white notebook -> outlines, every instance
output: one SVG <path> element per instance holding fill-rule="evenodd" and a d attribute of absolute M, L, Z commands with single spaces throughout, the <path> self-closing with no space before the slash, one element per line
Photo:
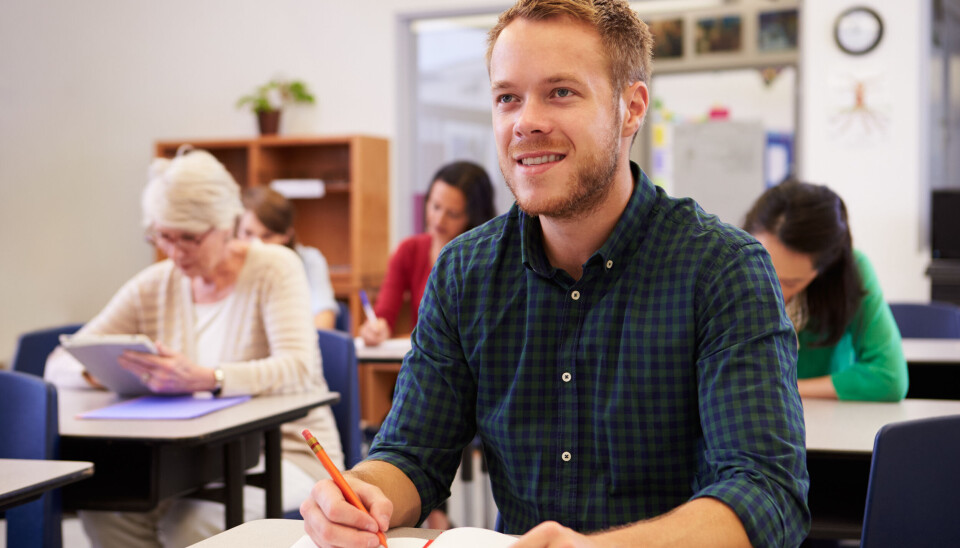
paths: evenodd
<path fill-rule="evenodd" d="M 404 537 L 388 538 L 388 548 L 422 548 L 429 543 L 429 548 L 507 548 L 516 542 L 517 538 L 487 529 L 468 527 L 461 527 L 442 532 L 433 542 L 420 538 Z M 299 541 L 290 548 L 312 548 L 316 546 L 308 536 L 304 535 Z"/>

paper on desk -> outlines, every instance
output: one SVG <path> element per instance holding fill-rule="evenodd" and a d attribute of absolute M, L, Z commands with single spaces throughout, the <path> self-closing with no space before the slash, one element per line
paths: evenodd
<path fill-rule="evenodd" d="M 429 548 L 507 548 L 516 542 L 518 538 L 487 529 L 468 527 L 461 527 L 445 531 L 438 536 L 429 546 Z M 399 537 L 395 538 L 388 538 L 388 548 L 422 548 L 430 541 L 420 538 Z M 315 544 L 305 535 L 290 548 L 315 548 Z"/>
<path fill-rule="evenodd" d="M 358 359 L 391 359 L 401 361 L 404 357 L 411 349 L 412 345 L 410 337 L 392 338 L 387 340 L 376 346 L 367 346 L 361 337 L 356 337 L 355 344 Z"/>
<path fill-rule="evenodd" d="M 144 396 L 83 413 L 78 417 L 85 419 L 136 419 L 140 420 L 161 419 L 187 419 L 194 418 L 247 401 L 252 397 L 248 395 L 222 398 L 198 397 L 191 395 L 183 396 Z"/>
<path fill-rule="evenodd" d="M 388 548 L 422 548 L 430 541 L 420 538 L 390 538 L 388 541 Z M 291 548 L 316 548 L 316 545 L 306 534 L 295 543 Z M 436 542 L 432 543 L 429 548 L 436 546 Z"/>

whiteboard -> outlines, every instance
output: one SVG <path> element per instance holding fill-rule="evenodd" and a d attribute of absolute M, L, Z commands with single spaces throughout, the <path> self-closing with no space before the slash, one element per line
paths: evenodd
<path fill-rule="evenodd" d="M 723 221 L 737 226 L 741 225 L 748 210 L 765 188 L 764 156 L 766 140 L 765 131 L 761 122 L 723 121 L 709 121 L 701 123 L 682 123 L 675 126 L 673 136 L 673 174 L 672 195 L 679 197 L 690 197 L 696 200 L 705 211 L 716 215 Z"/>

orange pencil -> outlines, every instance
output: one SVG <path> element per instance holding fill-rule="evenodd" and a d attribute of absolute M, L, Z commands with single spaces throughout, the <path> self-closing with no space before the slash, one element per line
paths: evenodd
<path fill-rule="evenodd" d="M 301 433 L 305 440 L 321 462 L 324 467 L 335 483 L 340 489 L 347 501 L 360 510 L 370 515 L 368 511 L 324 450 L 317 440 L 308 429 L 304 429 Z M 388 547 L 386 537 L 379 529 L 376 533 L 381 544 L 384 548 Z"/>

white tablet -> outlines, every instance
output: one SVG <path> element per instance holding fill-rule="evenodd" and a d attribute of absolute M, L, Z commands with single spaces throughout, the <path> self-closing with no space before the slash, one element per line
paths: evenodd
<path fill-rule="evenodd" d="M 73 336 L 67 335 L 60 335 L 60 345 L 84 366 L 86 370 L 104 386 L 122 396 L 131 396 L 151 394 L 150 389 L 142 383 L 137 375 L 120 366 L 117 359 L 124 351 L 128 350 L 146 353 L 157 354 L 157 350 L 150 338 L 145 335 L 109 334 L 86 334 Z"/>

